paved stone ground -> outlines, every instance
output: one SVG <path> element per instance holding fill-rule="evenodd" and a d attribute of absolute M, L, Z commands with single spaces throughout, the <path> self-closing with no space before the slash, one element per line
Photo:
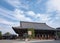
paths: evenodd
<path fill-rule="evenodd" d="M 60 40 L 36 40 L 26 41 L 14 40 L 0 40 L 0 43 L 60 43 Z"/>

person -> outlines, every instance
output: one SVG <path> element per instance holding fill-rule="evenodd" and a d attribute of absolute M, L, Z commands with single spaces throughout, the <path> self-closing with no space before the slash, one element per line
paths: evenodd
<path fill-rule="evenodd" d="M 56 35 L 54 39 L 56 40 Z"/>
<path fill-rule="evenodd" d="M 27 40 L 28 36 L 27 32 L 26 34 L 25 32 L 23 35 L 24 40 Z"/>

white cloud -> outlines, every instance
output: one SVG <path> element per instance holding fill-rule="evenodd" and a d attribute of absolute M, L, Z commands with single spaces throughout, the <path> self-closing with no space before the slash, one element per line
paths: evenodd
<path fill-rule="evenodd" d="M 56 14 L 55 17 L 55 19 L 59 20 L 60 18 L 60 14 Z"/>
<path fill-rule="evenodd" d="M 60 0 L 48 0 L 46 4 L 48 10 L 46 11 L 56 11 L 54 10 L 60 11 Z"/>
<path fill-rule="evenodd" d="M 26 14 L 36 20 L 34 22 L 36 21 L 37 22 L 45 22 L 45 23 L 51 19 L 50 15 L 51 16 L 50 14 L 44 14 L 36 13 L 32 11 L 27 11 Z"/>
<path fill-rule="evenodd" d="M 33 11 L 27 11 L 26 14 L 33 17 L 36 15 Z"/>
<path fill-rule="evenodd" d="M 52 21 L 48 21 L 47 24 L 48 25 L 54 28 L 60 27 L 60 20 L 50 20 Z"/>
<path fill-rule="evenodd" d="M 17 20 L 22 21 L 33 21 L 33 19 L 36 19 L 35 21 L 44 22 L 46 22 L 50 20 L 51 19 L 50 15 L 51 16 L 50 14 L 36 14 L 35 12 L 31 11 L 24 12 L 24 11 L 17 9 L 16 9 L 12 12 L 14 12 L 14 15 L 13 15 Z M 26 17 L 25 13 L 30 16 L 31 17 Z M 31 18 L 32 16 L 33 18 L 32 20 Z"/>
<path fill-rule="evenodd" d="M 24 11 L 18 10 L 20 9 L 15 9 L 14 11 L 10 11 L 3 8 L 0 8 L 0 15 L 4 16 L 13 20 L 21 21 L 19 20 L 24 21 L 32 21 L 32 19 L 30 19 L 30 18 L 25 16 Z M 7 24 L 9 24 L 8 21 Z M 2 18 L 5 19 L 7 18 Z M 4 22 L 6 22 L 5 20 Z"/>
<path fill-rule="evenodd" d="M 15 9 L 14 11 L 10 11 L 3 8 L 0 8 L 0 15 L 4 16 L 13 20 L 22 21 L 32 21 L 32 19 L 28 17 L 25 16 L 24 11 L 18 10 L 20 9 Z M 16 26 L 14 25 L 19 24 L 19 22 L 15 22 L 17 23 L 10 21 L 9 21 L 5 18 L 1 18 L 0 16 L 0 23 L 7 24 L 8 26 L 8 24 L 12 26 Z M 5 21 L 5 19 L 6 19 L 6 20 Z"/>
<path fill-rule="evenodd" d="M 19 20 L 24 21 L 31 21 L 33 20 L 29 17 L 26 17 L 23 11 L 19 10 L 20 9 L 15 9 L 14 13 L 15 15 L 13 16 Z"/>
<path fill-rule="evenodd" d="M 2 24 L 10 25 L 10 26 L 16 26 L 20 24 L 17 22 L 8 21 L 8 19 L 7 18 L 13 19 L 12 20 L 17 20 L 17 19 L 14 17 L 14 14 L 13 11 L 10 11 L 4 8 L 0 8 L 0 15 L 2 15 L 2 16 L 0 16 L 0 23 L 2 23 Z M 6 16 L 7 18 L 5 18 Z M 4 17 L 4 18 L 3 17 Z M 19 21 L 19 20 L 18 20 Z M 17 24 L 17 25 L 16 25 Z"/>
<path fill-rule="evenodd" d="M 41 13 L 36 14 L 35 12 L 31 11 L 27 11 L 26 14 L 31 17 L 34 17 L 32 18 L 36 20 L 34 21 L 45 22 L 46 22 L 50 20 L 51 19 L 50 16 L 52 15 L 48 14 L 39 14 Z"/>
<path fill-rule="evenodd" d="M 14 24 L 11 22 L 4 20 L 6 19 L 1 19 L 0 17 L 0 23 L 7 24 Z"/>
<path fill-rule="evenodd" d="M 52 15 L 46 14 L 37 14 L 36 17 L 38 20 L 39 18 L 41 22 L 45 22 L 45 23 L 51 19 L 50 15 L 51 16 Z"/>
<path fill-rule="evenodd" d="M 55 21 L 55 19 L 57 19 L 60 20 L 60 14 L 59 13 L 55 15 L 55 18 L 53 19 L 50 17 L 51 15 L 50 14 L 40 14 L 39 13 L 37 14 L 35 12 L 31 11 L 24 12 L 25 11 L 19 10 L 19 9 L 15 9 L 14 11 L 11 12 L 8 12 L 8 10 L 5 10 L 5 9 L 0 9 L 0 11 L 1 13 L 0 14 L 2 14 L 4 16 L 8 17 L 14 20 L 14 19 L 19 21 L 34 21 L 34 22 L 45 22 L 45 23 L 48 23 L 49 25 L 54 27 L 54 26 L 56 27 L 59 26 L 57 22 L 59 21 L 56 22 L 54 22 Z M 13 22 L 12 21 L 11 22 L 4 19 L 2 19 L 0 20 L 0 23 L 3 23 L 11 26 L 19 26 L 19 22 Z M 27 15 L 31 16 L 31 17 L 26 17 L 26 15 L 24 13 L 26 13 Z M 53 23 L 54 22 L 54 24 L 56 24 L 57 23 L 57 26 L 56 25 L 52 25 Z M 9 16 L 12 15 L 13 17 Z M 30 18 L 33 17 L 33 19 Z M 35 19 L 35 21 L 33 19 Z M 50 21 L 50 20 L 52 20 Z M 12 12 L 13 12 L 13 13 Z"/>
<path fill-rule="evenodd" d="M 0 23 L 3 24 L 10 26 L 19 26 L 19 23 L 17 22 L 12 22 L 2 18 L 0 18 Z"/>
<path fill-rule="evenodd" d="M 60 0 L 48 0 L 46 4 L 47 12 L 47 13 L 51 13 L 51 14 L 54 16 L 50 18 L 53 18 L 51 20 L 47 22 L 50 26 L 55 27 L 60 27 Z M 54 12 L 55 10 L 56 14 L 54 15 L 52 14 L 55 14 L 50 12 Z"/>
<path fill-rule="evenodd" d="M 0 15 L 4 16 L 11 19 L 15 20 L 17 19 L 12 16 L 14 15 L 12 11 L 6 10 L 8 9 L 2 8 L 0 6 Z"/>
<path fill-rule="evenodd" d="M 20 8 L 21 7 L 22 8 L 29 9 L 29 5 L 28 4 L 24 4 L 19 0 L 6 0 L 6 2 L 7 2 L 16 8 Z"/>
<path fill-rule="evenodd" d="M 6 0 L 7 2 L 11 4 L 11 5 L 15 7 L 19 7 L 20 5 L 18 4 L 22 4 L 18 1 L 20 0 Z"/>

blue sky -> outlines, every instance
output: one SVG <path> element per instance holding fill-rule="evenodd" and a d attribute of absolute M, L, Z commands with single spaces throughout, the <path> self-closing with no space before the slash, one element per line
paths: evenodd
<path fill-rule="evenodd" d="M 41 22 L 45 23 L 51 27 L 55 28 L 60 27 L 60 0 L 0 0 L 0 31 L 2 31 L 2 33 L 9 32 L 13 34 L 15 34 L 15 33 L 12 28 L 12 26 L 19 26 L 20 25 L 20 21 L 24 21 L 35 22 L 40 22 L 41 24 Z"/>

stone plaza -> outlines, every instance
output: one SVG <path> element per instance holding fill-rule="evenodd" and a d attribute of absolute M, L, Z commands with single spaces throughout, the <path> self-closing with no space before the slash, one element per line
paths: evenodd
<path fill-rule="evenodd" d="M 34 40 L 28 41 L 16 40 L 0 40 L 0 43 L 60 43 L 60 40 Z"/>

